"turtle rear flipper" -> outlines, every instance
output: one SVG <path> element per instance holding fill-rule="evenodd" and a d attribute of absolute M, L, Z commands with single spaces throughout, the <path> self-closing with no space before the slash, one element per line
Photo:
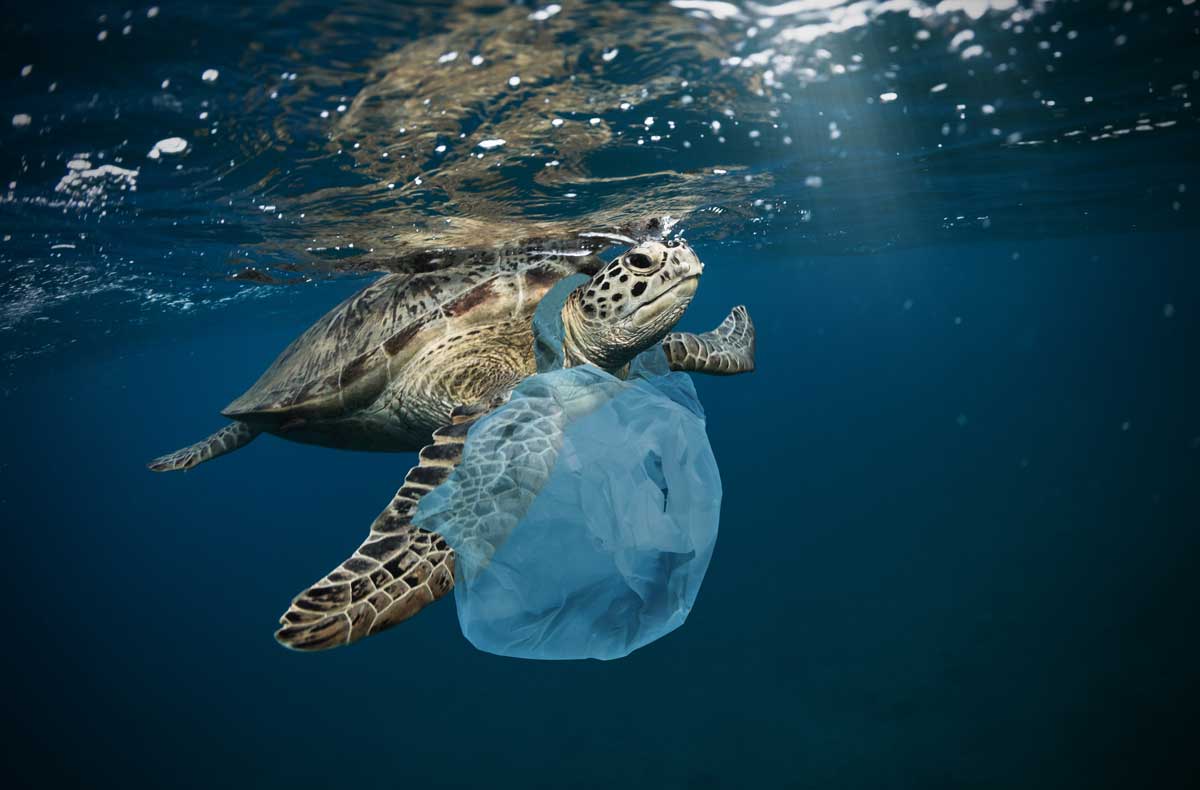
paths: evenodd
<path fill-rule="evenodd" d="M 194 467 L 199 464 L 243 447 L 255 438 L 260 431 L 244 423 L 235 421 L 201 441 L 150 461 L 146 466 L 152 471 L 160 472 L 186 470 Z"/>
<path fill-rule="evenodd" d="M 690 333 L 670 333 L 663 339 L 662 344 L 671 370 L 697 372 L 717 375 L 730 375 L 755 371 L 756 336 L 754 326 L 745 306 L 739 305 L 734 308 L 727 317 L 716 329 L 699 335 Z"/>
<path fill-rule="evenodd" d="M 468 429 L 490 410 L 490 406 L 457 407 L 452 414 L 451 424 L 433 432 L 434 443 L 420 450 L 418 465 L 412 468 L 389 505 L 373 522 L 368 536 L 349 559 L 294 598 L 275 635 L 278 642 L 292 649 L 310 651 L 326 649 L 352 643 L 404 621 L 451 590 L 454 584 L 454 552 L 439 534 L 412 525 L 420 498 L 446 480 L 461 460 Z"/>

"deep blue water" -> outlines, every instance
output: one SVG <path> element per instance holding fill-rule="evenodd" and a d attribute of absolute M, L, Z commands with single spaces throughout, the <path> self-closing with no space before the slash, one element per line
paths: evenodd
<path fill-rule="evenodd" d="M 348 160 L 348 130 L 320 117 L 378 82 L 379 59 L 440 35 L 493 37 L 503 4 L 190 6 L 159 9 L 48 4 L 9 11 L 2 24 L 0 168 L 8 189 L 0 206 L 0 497 L 8 624 L 2 657 L 10 724 L 4 763 L 13 786 L 264 787 L 371 786 L 945 788 L 1181 787 L 1196 779 L 1200 510 L 1200 266 L 1197 3 L 967 3 L 898 3 L 855 26 L 842 5 L 631 4 L 617 19 L 575 3 L 545 20 L 563 48 L 647 21 L 649 42 L 707 41 L 709 61 L 646 45 L 568 64 L 596 95 L 617 84 L 634 99 L 661 74 L 687 72 L 691 101 L 649 89 L 648 108 L 593 110 L 614 138 L 554 149 L 537 100 L 479 99 L 457 124 L 472 142 L 506 130 L 498 167 L 476 172 L 467 153 L 421 172 L 444 193 L 389 191 L 381 159 Z M 220 427 L 219 409 L 244 390 L 292 338 L 385 265 L 400 268 L 442 218 L 621 224 L 642 201 L 675 211 L 707 269 L 682 328 L 705 331 L 743 302 L 758 324 L 758 369 L 752 376 L 696 379 L 725 489 L 719 542 L 696 606 L 683 628 L 617 662 L 527 662 L 481 654 L 462 638 L 450 602 L 352 647 L 309 656 L 283 650 L 270 637 L 282 607 L 356 545 L 414 457 L 338 452 L 268 438 L 184 475 L 151 475 L 144 462 Z M 97 194 L 55 189 L 78 157 L 137 170 L 135 193 L 103 179 Z M 773 48 L 771 80 L 726 60 Z M 145 158 L 157 140 L 185 137 L 186 152 Z M 645 116 L 679 127 L 652 146 Z M 388 102 L 430 86 L 406 76 Z M 374 152 L 395 118 L 361 135 Z M 231 278 L 251 267 L 283 285 Z M 653 28 L 669 12 L 691 33 Z M 549 69 L 539 91 L 567 91 Z"/>

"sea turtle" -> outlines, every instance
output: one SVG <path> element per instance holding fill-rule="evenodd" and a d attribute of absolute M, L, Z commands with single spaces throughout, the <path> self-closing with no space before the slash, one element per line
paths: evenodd
<path fill-rule="evenodd" d="M 367 538 L 351 557 L 294 599 L 275 636 L 284 646 L 311 651 L 353 642 L 406 619 L 454 587 L 454 553 L 441 536 L 412 525 L 419 499 L 446 479 L 461 459 L 471 425 L 506 400 L 518 382 L 536 373 L 532 316 L 539 301 L 561 279 L 581 272 L 591 279 L 570 292 L 562 306 L 564 367 L 590 364 L 622 377 L 635 355 L 660 342 L 672 369 L 727 375 L 754 370 L 755 331 L 745 307 L 737 306 L 717 329 L 701 335 L 670 332 L 692 299 L 704 266 L 685 240 L 644 240 L 607 263 L 592 252 L 525 250 L 468 257 L 437 271 L 385 275 L 337 306 L 290 344 L 251 388 L 221 412 L 234 421 L 208 438 L 149 463 L 153 471 L 185 470 L 239 448 L 264 432 L 297 441 L 350 449 L 419 452 L 419 459 L 386 509 L 374 520 Z M 532 415 L 522 439 L 539 452 L 552 452 L 564 416 Z"/>

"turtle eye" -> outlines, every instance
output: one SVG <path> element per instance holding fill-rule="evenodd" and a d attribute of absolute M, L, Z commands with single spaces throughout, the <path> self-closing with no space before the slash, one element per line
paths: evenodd
<path fill-rule="evenodd" d="M 641 253 L 631 253 L 625 256 L 625 263 L 633 269 L 637 271 L 648 271 L 654 267 L 654 262 L 648 255 Z"/>

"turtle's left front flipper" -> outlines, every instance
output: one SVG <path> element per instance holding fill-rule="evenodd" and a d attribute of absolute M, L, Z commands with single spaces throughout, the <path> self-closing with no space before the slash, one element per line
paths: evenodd
<path fill-rule="evenodd" d="M 690 333 L 670 333 L 661 342 L 671 370 L 697 372 L 717 375 L 731 375 L 754 371 L 756 344 L 755 328 L 745 307 L 740 305 L 732 309 L 729 315 L 716 329 L 699 335 Z"/>
<path fill-rule="evenodd" d="M 404 621 L 451 590 L 454 583 L 454 552 L 440 535 L 412 525 L 420 498 L 446 480 L 461 460 L 468 429 L 492 406 L 460 407 L 453 412 L 451 424 L 434 432 L 434 442 L 419 451 L 419 464 L 411 469 L 388 507 L 374 520 L 368 537 L 350 558 L 295 598 L 282 618 L 275 636 L 278 642 L 291 649 L 313 651 L 349 644 Z"/>

